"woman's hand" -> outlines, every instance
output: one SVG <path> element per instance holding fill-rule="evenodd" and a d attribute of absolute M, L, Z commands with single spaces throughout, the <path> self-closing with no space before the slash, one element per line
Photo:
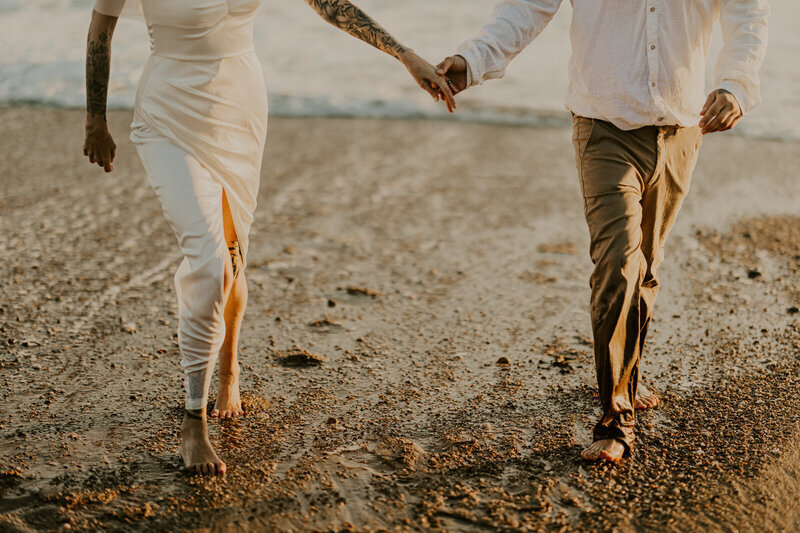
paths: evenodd
<path fill-rule="evenodd" d="M 96 164 L 104 169 L 108 173 L 114 171 L 113 163 L 115 156 L 116 146 L 110 133 L 103 117 L 88 116 L 86 124 L 86 135 L 83 149 L 84 155 L 88 157 L 91 163 Z"/>
<path fill-rule="evenodd" d="M 435 101 L 444 100 L 449 111 L 452 112 L 456 109 L 456 103 L 451 90 L 449 87 L 447 78 L 436 73 L 436 68 L 426 61 L 411 50 L 406 50 L 398 57 L 405 66 L 420 87 L 427 91 L 433 97 Z"/>
<path fill-rule="evenodd" d="M 111 61 L 111 42 L 117 21 L 116 16 L 104 15 L 94 10 L 87 40 L 86 69 L 86 86 L 87 102 L 86 131 L 85 142 L 83 147 L 84 155 L 88 157 L 91 163 L 95 163 L 104 169 L 106 173 L 113 171 L 113 161 L 115 157 L 116 146 L 108 130 L 106 119 L 107 98 Z"/>

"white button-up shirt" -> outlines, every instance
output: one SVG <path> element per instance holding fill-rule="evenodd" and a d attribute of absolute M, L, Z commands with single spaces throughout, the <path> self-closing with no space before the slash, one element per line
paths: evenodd
<path fill-rule="evenodd" d="M 768 4 L 766 0 L 572 0 L 573 12 L 570 34 L 572 49 L 566 107 L 577 115 L 609 121 L 621 129 L 628 130 L 648 125 L 697 126 L 706 96 L 704 84 L 705 67 L 714 21 L 720 19 L 724 42 L 715 71 L 715 87 L 727 90 L 736 97 L 744 113 L 751 111 L 760 101 L 758 72 L 766 51 Z M 563 0 L 502 0 L 494 9 L 491 19 L 476 37 L 462 44 L 458 52 L 468 64 L 468 84 L 472 85 L 503 76 L 508 63 L 539 35 L 555 14 Z"/>

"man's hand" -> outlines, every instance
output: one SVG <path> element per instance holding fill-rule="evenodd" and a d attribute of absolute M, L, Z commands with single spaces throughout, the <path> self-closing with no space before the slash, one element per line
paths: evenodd
<path fill-rule="evenodd" d="M 467 89 L 467 64 L 464 58 L 459 55 L 448 57 L 437 65 L 437 75 L 444 76 L 448 79 L 448 84 L 453 94 L 455 95 Z"/>
<path fill-rule="evenodd" d="M 739 121 L 743 115 L 740 105 L 734 95 L 723 89 L 717 89 L 709 95 L 700 113 L 703 117 L 699 124 L 703 134 L 731 130 Z"/>

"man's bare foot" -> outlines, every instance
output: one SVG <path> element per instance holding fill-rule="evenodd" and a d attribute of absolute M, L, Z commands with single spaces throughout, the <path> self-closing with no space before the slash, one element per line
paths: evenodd
<path fill-rule="evenodd" d="M 611 462 L 617 462 L 623 458 L 625 451 L 625 446 L 621 440 L 617 439 L 606 439 L 593 442 L 590 446 L 582 451 L 581 456 L 584 460 L 592 461 L 605 460 Z"/>
<path fill-rule="evenodd" d="M 227 468 L 225 463 L 217 456 L 208 438 L 207 424 L 203 411 L 187 411 L 181 426 L 182 437 L 180 452 L 188 471 L 198 474 L 225 474 Z"/>
<path fill-rule="evenodd" d="M 639 380 L 637 387 L 637 392 L 634 407 L 637 410 L 649 409 L 655 407 L 659 404 L 659 398 L 652 392 Z"/>
<path fill-rule="evenodd" d="M 244 414 L 241 404 L 239 391 L 238 376 L 232 375 L 220 374 L 219 380 L 220 384 L 215 406 L 211 413 L 211 417 L 227 419 L 236 417 Z"/>

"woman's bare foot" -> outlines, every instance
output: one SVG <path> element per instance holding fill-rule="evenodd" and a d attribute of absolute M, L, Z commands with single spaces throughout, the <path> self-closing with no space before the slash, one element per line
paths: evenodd
<path fill-rule="evenodd" d="M 221 374 L 219 378 L 220 383 L 217 397 L 214 408 L 211 413 L 211 417 L 227 419 L 236 417 L 244 414 L 241 404 L 239 391 L 238 376 L 231 374 Z"/>
<path fill-rule="evenodd" d="M 584 460 L 592 461 L 605 460 L 611 462 L 617 462 L 623 458 L 625 451 L 625 446 L 621 440 L 617 439 L 606 439 L 593 442 L 590 446 L 582 451 L 581 456 Z"/>
<path fill-rule="evenodd" d="M 225 474 L 227 468 L 225 463 L 217 456 L 208 438 L 207 424 L 204 411 L 187 411 L 181 426 L 182 438 L 180 449 L 180 454 L 188 471 L 197 474 Z"/>
<path fill-rule="evenodd" d="M 656 407 L 659 403 L 658 397 L 652 392 L 639 380 L 637 387 L 637 392 L 634 407 L 637 410 L 642 410 Z"/>

